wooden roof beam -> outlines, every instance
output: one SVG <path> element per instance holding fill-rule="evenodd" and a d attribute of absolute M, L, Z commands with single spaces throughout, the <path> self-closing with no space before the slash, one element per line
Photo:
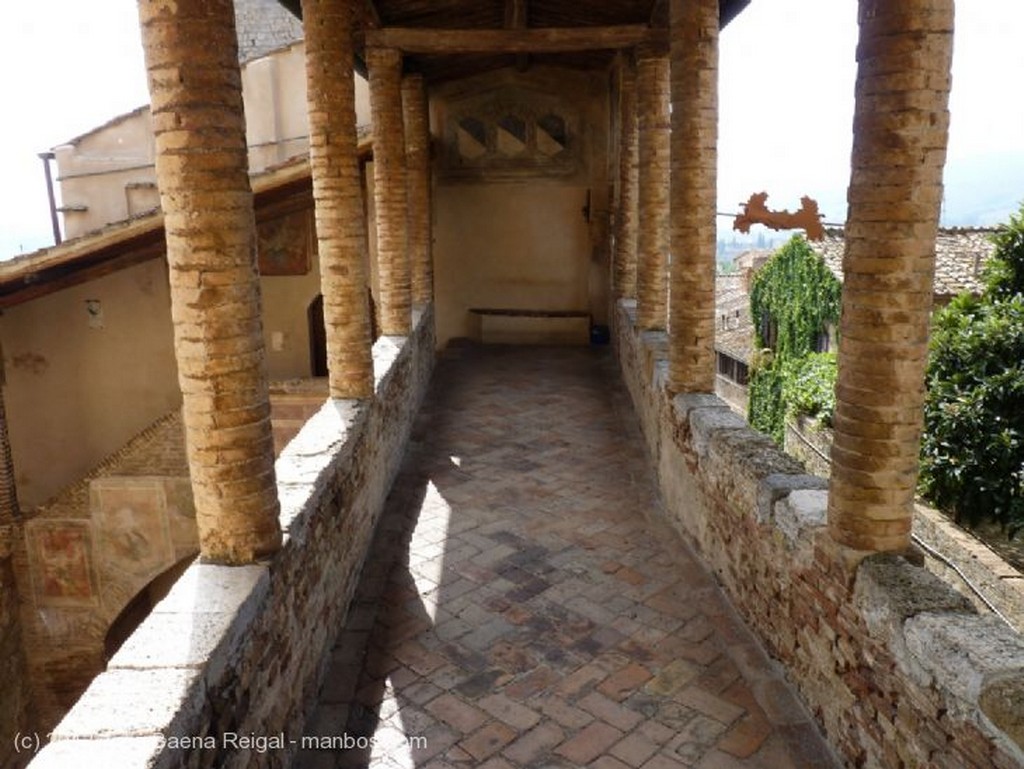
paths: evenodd
<path fill-rule="evenodd" d="M 379 28 L 383 27 L 379 12 L 375 4 L 374 0 L 363 0 L 363 10 L 365 22 L 368 27 Z"/>
<path fill-rule="evenodd" d="M 528 0 L 506 0 L 505 5 L 504 29 L 521 30 L 528 28 Z M 521 72 L 527 71 L 529 64 L 529 54 L 521 53 L 516 55 L 516 69 Z"/>
<path fill-rule="evenodd" d="M 504 29 L 523 29 L 527 28 L 528 8 L 528 0 L 506 0 L 505 4 Z"/>
<path fill-rule="evenodd" d="M 665 42 L 664 31 L 653 30 L 644 24 L 630 25 L 556 28 L 492 29 L 452 29 L 388 27 L 366 31 L 366 47 L 395 48 L 409 54 L 482 54 L 561 53 L 628 48 L 642 43 Z"/>

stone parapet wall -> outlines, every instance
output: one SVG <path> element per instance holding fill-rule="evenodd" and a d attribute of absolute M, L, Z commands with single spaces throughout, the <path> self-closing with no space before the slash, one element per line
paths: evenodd
<path fill-rule="evenodd" d="M 329 651 L 345 616 L 376 521 L 401 461 L 413 421 L 428 384 L 434 360 L 433 310 L 429 307 L 416 312 L 410 337 L 382 337 L 374 346 L 376 396 L 370 401 L 328 401 L 281 454 L 276 466 L 284 543 L 282 550 L 267 562 L 238 568 L 194 563 L 110 662 L 55 731 L 51 742 L 32 763 L 33 769 L 108 764 L 123 767 L 284 767 L 298 747 L 305 720 L 319 687 Z"/>
<path fill-rule="evenodd" d="M 699 550 L 752 628 L 784 666 L 836 750 L 850 766 L 866 767 L 1021 767 L 1024 760 L 1024 639 L 994 616 L 979 616 L 967 600 L 929 571 L 895 556 L 866 556 L 834 545 L 826 528 L 827 487 L 711 394 L 669 396 L 666 391 L 667 365 L 663 338 L 636 331 L 633 303 L 621 302 L 616 315 L 615 342 L 622 370 L 657 470 L 666 516 L 679 533 Z"/>

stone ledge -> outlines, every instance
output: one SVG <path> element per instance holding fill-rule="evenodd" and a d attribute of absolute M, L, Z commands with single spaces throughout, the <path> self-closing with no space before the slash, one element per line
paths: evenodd
<path fill-rule="evenodd" d="M 615 321 L 615 348 L 656 468 L 667 517 L 686 540 L 696 544 L 748 621 L 783 659 L 832 740 L 847 760 L 887 766 L 897 758 L 909 764 L 1024 766 L 1024 640 L 993 617 L 977 616 L 967 601 L 936 576 L 899 558 L 852 551 L 835 544 L 827 532 L 827 482 L 805 472 L 734 413 L 718 398 L 707 394 L 670 397 L 656 378 L 646 376 L 647 361 L 654 352 L 634 325 L 635 312 L 620 300 Z"/>
<path fill-rule="evenodd" d="M 378 397 L 371 402 L 328 401 L 307 424 L 279 460 L 279 495 L 282 501 L 281 525 L 287 535 L 282 549 L 264 564 L 235 567 L 194 562 L 112 660 L 108 671 L 97 677 L 56 730 L 51 741 L 32 762 L 32 769 L 92 764 L 134 768 L 191 765 L 187 749 L 168 749 L 166 739 L 183 735 L 204 736 L 220 722 L 244 732 L 246 728 L 281 728 L 302 718 L 305 694 L 316 689 L 317 650 L 330 642 L 320 606 L 301 591 L 316 588 L 316 581 L 305 581 L 306 547 L 323 549 L 322 535 L 350 537 L 350 527 L 371 528 L 403 452 L 405 438 L 425 389 L 433 359 L 433 321 L 430 307 L 417 310 L 413 337 L 380 339 L 374 349 Z M 357 573 L 364 553 L 342 547 L 319 555 L 340 562 L 335 598 L 321 596 L 343 612 L 350 593 L 347 578 Z M 317 630 L 295 639 L 304 647 L 275 650 L 266 645 L 303 629 Z M 358 477 L 357 495 L 338 499 L 343 478 Z M 292 625 L 284 637 L 270 629 L 283 611 Z M 228 757 L 221 746 L 218 756 L 204 756 L 202 762 L 249 760 L 242 756 Z M 344 533 L 336 523 L 342 504 L 351 506 Z M 263 671 L 268 659 L 283 660 L 281 670 Z M 316 518 L 317 539 L 306 537 Z M 291 678 L 295 686 L 281 691 L 281 682 Z M 408 417 L 409 424 L 392 424 L 389 420 Z M 253 766 L 263 766 L 268 759 L 258 756 Z M 360 462 L 373 462 L 372 467 L 349 467 Z M 381 435 L 370 434 L 371 420 Z"/>
<path fill-rule="evenodd" d="M 998 729 L 1013 741 L 1018 760 L 1024 763 L 1024 655 L 1024 639 L 996 617 L 988 616 L 923 613 L 907 620 L 905 627 L 907 648 L 923 671 L 932 677 L 933 684 L 946 695 L 952 712 L 971 719 L 976 707 Z"/>
<path fill-rule="evenodd" d="M 813 488 L 809 489 L 790 488 L 786 494 L 774 502 L 772 508 L 774 521 L 791 546 L 809 539 L 810 532 L 823 528 L 827 525 L 827 490 Z"/>
<path fill-rule="evenodd" d="M 1020 631 L 1024 631 L 1024 576 L 972 535 L 957 526 L 936 510 L 920 504 L 915 508 L 914 533 L 928 545 L 935 548 L 948 558 L 974 583 L 983 589 L 988 598 L 1005 617 Z M 933 561 L 934 569 L 940 573 L 949 567 Z M 957 587 L 960 576 L 950 574 L 950 581 Z"/>
<path fill-rule="evenodd" d="M 111 670 L 97 677 L 52 734 L 54 742 L 71 739 L 101 739 L 115 737 L 156 736 L 187 730 L 184 725 L 194 714 L 201 711 L 206 692 L 200 671 L 193 669 L 160 668 L 147 670 Z"/>
<path fill-rule="evenodd" d="M 31 764 L 32 769 L 67 769 L 71 767 L 145 767 L 149 769 L 161 769 L 168 764 L 159 760 L 164 744 L 164 736 L 146 736 L 142 737 L 118 737 L 106 739 L 69 739 L 52 742 L 34 758 Z"/>

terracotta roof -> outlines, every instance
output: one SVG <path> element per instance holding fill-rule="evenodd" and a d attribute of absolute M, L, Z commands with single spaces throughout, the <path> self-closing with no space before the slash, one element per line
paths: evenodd
<path fill-rule="evenodd" d="M 276 0 L 234 0 L 239 62 L 244 63 L 290 45 L 303 39 L 303 29 L 300 21 Z"/>
<path fill-rule="evenodd" d="M 934 294 L 940 300 L 951 298 L 965 291 L 977 293 L 983 288 L 980 278 L 981 269 L 995 251 L 990 239 L 996 228 L 941 228 L 936 239 L 936 268 Z M 827 266 L 839 280 L 843 280 L 842 263 L 844 248 L 843 230 L 830 228 L 822 241 L 808 243 L 812 249 L 822 256 Z"/>
<path fill-rule="evenodd" d="M 944 228 L 939 231 L 936 242 L 936 269 L 934 295 L 940 304 L 965 291 L 979 293 L 983 287 L 980 278 L 981 270 L 995 250 L 990 237 L 997 231 L 993 228 Z M 716 277 L 716 350 L 748 363 L 753 349 L 754 331 L 749 308 L 749 297 L 742 272 Z M 830 228 L 822 241 L 810 242 L 811 248 L 823 258 L 827 266 L 839 280 L 843 279 L 842 264 L 844 245 L 843 230 Z"/>

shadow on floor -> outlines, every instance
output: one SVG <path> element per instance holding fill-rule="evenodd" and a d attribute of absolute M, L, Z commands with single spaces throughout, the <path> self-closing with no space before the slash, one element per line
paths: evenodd
<path fill-rule="evenodd" d="M 296 769 L 448 767 L 642 767 L 646 769 L 756 767 L 779 769 L 837 766 L 811 721 L 693 553 L 662 522 L 654 484 L 631 406 L 607 349 L 462 346 L 443 353 L 398 479 L 387 503 L 347 623 L 334 648 L 317 709 L 306 729 L 307 748 L 295 760 Z"/>

